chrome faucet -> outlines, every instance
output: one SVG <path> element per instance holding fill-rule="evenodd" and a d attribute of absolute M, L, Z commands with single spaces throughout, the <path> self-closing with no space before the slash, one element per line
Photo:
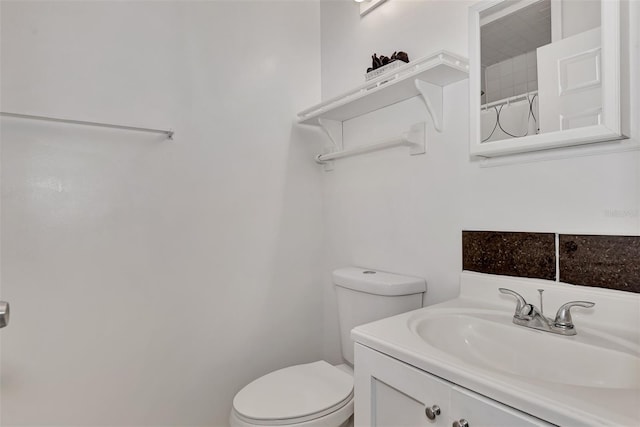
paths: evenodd
<path fill-rule="evenodd" d="M 505 288 L 499 288 L 499 292 L 515 297 L 517 301 L 515 312 L 513 318 L 513 323 L 522 326 L 553 333 L 569 336 L 577 334 L 571 316 L 571 308 L 577 306 L 587 308 L 593 307 L 596 303 L 585 301 L 572 301 L 562 305 L 558 310 L 554 320 L 545 317 L 542 311 L 542 294 L 543 290 L 539 289 L 540 295 L 540 309 L 533 305 L 526 302 L 524 298 L 515 291 Z"/>

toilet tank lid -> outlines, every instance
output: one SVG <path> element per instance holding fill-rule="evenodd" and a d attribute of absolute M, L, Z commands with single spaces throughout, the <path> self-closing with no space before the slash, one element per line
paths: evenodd
<path fill-rule="evenodd" d="M 371 294 L 387 296 L 394 296 L 415 294 L 426 292 L 426 281 L 422 278 L 408 276 L 375 270 L 356 267 L 347 267 L 338 269 L 333 272 L 333 283 L 337 286 Z"/>

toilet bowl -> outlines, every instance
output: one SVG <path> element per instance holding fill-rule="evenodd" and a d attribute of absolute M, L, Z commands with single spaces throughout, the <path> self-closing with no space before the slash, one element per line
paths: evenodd
<path fill-rule="evenodd" d="M 247 385 L 235 395 L 229 420 L 232 427 L 282 426 L 303 427 L 345 427 L 353 425 L 354 396 L 353 391 L 353 370 L 347 365 L 334 366 L 324 361 L 317 361 L 312 363 L 287 367 L 264 375 Z M 337 289 L 338 308 L 343 358 L 353 366 L 353 343 L 350 337 L 350 330 L 359 325 L 420 308 L 426 287 L 424 279 L 353 267 L 333 271 L 333 281 Z"/>
<path fill-rule="evenodd" d="M 353 410 L 353 371 L 346 365 L 333 366 L 323 360 L 307 364 L 297 365 L 275 371 L 257 379 L 243 388 L 234 398 L 230 424 L 235 427 L 278 426 L 302 426 L 307 427 L 324 426 L 348 426 Z"/>

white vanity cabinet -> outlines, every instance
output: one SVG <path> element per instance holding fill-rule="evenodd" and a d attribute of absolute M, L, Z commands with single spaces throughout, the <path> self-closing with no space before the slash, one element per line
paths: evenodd
<path fill-rule="evenodd" d="M 455 427 L 504 426 L 514 427 L 525 426 L 549 426 L 553 425 L 532 416 L 475 393 L 362 345 L 355 343 L 355 426 L 405 426 L 409 427 L 426 426 L 451 426 Z"/>

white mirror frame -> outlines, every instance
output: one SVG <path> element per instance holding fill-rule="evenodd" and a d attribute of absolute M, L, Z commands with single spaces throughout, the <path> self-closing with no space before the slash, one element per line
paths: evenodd
<path fill-rule="evenodd" d="M 629 133 L 627 115 L 622 111 L 623 101 L 620 95 L 629 92 L 628 82 L 622 80 L 621 68 L 623 47 L 621 41 L 621 4 L 620 0 L 602 0 L 601 29 L 601 48 L 602 60 L 601 65 L 602 87 L 602 116 L 601 123 L 597 125 L 528 136 L 482 143 L 480 119 L 481 109 L 481 68 L 480 13 L 507 0 L 486 0 L 471 6 L 469 12 L 469 56 L 470 74 L 469 79 L 470 101 L 470 156 L 491 157 L 599 142 L 619 140 L 627 137 Z"/>

